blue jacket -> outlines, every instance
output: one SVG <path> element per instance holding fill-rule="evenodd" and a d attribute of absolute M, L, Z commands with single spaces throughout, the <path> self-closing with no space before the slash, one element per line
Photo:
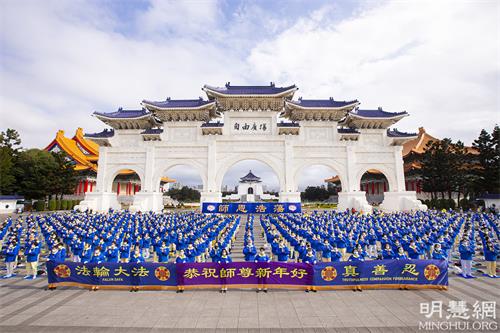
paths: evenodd
<path fill-rule="evenodd" d="M 438 251 L 434 250 L 432 254 L 432 259 L 438 260 L 442 260 L 447 259 L 447 256 L 445 252 L 443 251 Z"/>
<path fill-rule="evenodd" d="M 474 253 L 474 251 L 471 246 L 465 247 L 467 246 L 461 245 L 459 246 L 460 258 L 462 260 L 472 260 Z"/>
<path fill-rule="evenodd" d="M 286 247 L 278 247 L 276 252 L 278 256 L 278 261 L 283 262 L 284 262 L 288 261 L 288 257 L 289 257 L 290 250 L 285 246 Z"/>
<path fill-rule="evenodd" d="M 40 244 L 37 246 L 31 245 L 29 248 L 25 253 L 27 262 L 37 262 L 39 257 L 40 251 Z"/>
<path fill-rule="evenodd" d="M 232 261 L 232 260 L 229 256 L 223 257 L 222 255 L 219 259 L 219 263 L 231 263 Z"/>
<path fill-rule="evenodd" d="M 106 261 L 108 262 L 117 263 L 119 258 L 119 249 L 117 248 L 113 249 L 109 248 L 106 252 Z"/>
<path fill-rule="evenodd" d="M 331 261 L 334 262 L 340 262 L 342 257 L 342 253 L 338 251 L 336 253 L 334 250 L 331 254 Z"/>
<path fill-rule="evenodd" d="M 385 259 L 394 259 L 395 256 L 393 251 L 391 250 L 393 249 L 386 250 L 385 248 L 382 252 L 382 258 Z"/>
<path fill-rule="evenodd" d="M 309 255 L 307 253 L 304 257 L 303 262 L 305 263 L 312 264 L 316 264 L 317 260 L 316 261 L 316 256 L 313 254 Z"/>
<path fill-rule="evenodd" d="M 7 248 L 5 252 L 6 257 L 5 258 L 5 262 L 15 262 L 17 257 L 18 253 L 17 247 L 12 247 L 14 248 Z"/>
<path fill-rule="evenodd" d="M 169 258 L 169 253 L 170 251 L 168 247 L 160 247 L 158 253 L 157 252 L 159 262 L 163 262 L 162 263 L 168 262 Z"/>
<path fill-rule="evenodd" d="M 270 262 L 270 260 L 269 256 L 265 255 L 261 256 L 259 253 L 255 258 L 255 262 Z"/>
<path fill-rule="evenodd" d="M 496 261 L 498 256 L 498 249 L 494 248 L 491 250 L 486 247 L 485 248 L 484 252 L 485 260 L 486 261 Z"/>
<path fill-rule="evenodd" d="M 245 246 L 243 250 L 243 253 L 245 257 L 245 261 L 254 261 L 257 253 L 255 246 L 251 245 L 253 246 Z"/>
<path fill-rule="evenodd" d="M 89 262 L 94 263 L 101 263 L 105 261 L 105 257 L 103 253 L 101 253 L 97 256 L 93 255 L 91 261 Z"/>

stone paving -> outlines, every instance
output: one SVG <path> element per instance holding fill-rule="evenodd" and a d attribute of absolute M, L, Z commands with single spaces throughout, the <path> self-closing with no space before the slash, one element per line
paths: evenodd
<path fill-rule="evenodd" d="M 170 291 L 141 291 L 137 293 L 104 290 L 95 292 L 71 287 L 60 287 L 54 291 L 46 291 L 46 278 L 32 281 L 15 278 L 0 281 L 0 332 L 152 332 L 156 331 L 267 332 L 418 332 L 418 322 L 426 319 L 420 312 L 420 303 L 436 300 L 443 300 L 445 310 L 449 300 L 466 301 L 470 305 L 477 301 L 500 301 L 500 279 L 479 278 L 472 281 L 450 276 L 450 287 L 448 291 L 425 290 L 370 290 L 361 292 L 343 291 L 324 291 L 316 293 L 307 293 L 296 291 L 270 291 L 267 295 L 249 290 L 229 290 L 227 294 L 221 294 L 216 290 L 202 290 L 190 291 L 180 294 Z"/>

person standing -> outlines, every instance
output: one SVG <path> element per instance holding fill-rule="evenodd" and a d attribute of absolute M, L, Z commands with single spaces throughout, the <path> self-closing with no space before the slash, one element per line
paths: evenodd
<path fill-rule="evenodd" d="M 23 278 L 26 279 L 36 279 L 37 275 L 37 271 L 40 251 L 40 245 L 37 239 L 30 244 L 30 246 L 26 249 L 25 253 L 26 259 L 26 267 L 27 275 Z"/>
<path fill-rule="evenodd" d="M 473 277 L 472 274 L 472 261 L 474 253 L 474 250 L 467 240 L 465 240 L 460 244 L 459 248 L 460 258 L 462 270 L 462 276 L 467 278 L 468 277 Z"/>
<path fill-rule="evenodd" d="M 264 247 L 260 247 L 258 255 L 255 258 L 255 262 L 258 263 L 265 264 L 263 263 L 268 263 L 271 261 L 269 257 L 266 253 Z M 263 292 L 267 293 L 267 287 L 266 283 L 267 281 L 266 277 L 259 277 L 258 280 L 258 288 L 256 292 L 258 293 L 261 291 L 265 291 Z"/>
<path fill-rule="evenodd" d="M 5 251 L 5 261 L 7 273 L 3 278 L 5 279 L 8 278 L 15 276 L 14 271 L 17 264 L 17 258 L 19 249 L 15 241 L 12 241 L 8 246 Z"/>
<path fill-rule="evenodd" d="M 226 249 L 223 249 L 220 257 L 218 263 L 224 265 L 232 262 L 232 260 L 228 253 Z M 220 292 L 222 293 L 226 293 L 227 291 L 227 278 L 223 277 L 221 277 L 221 288 Z"/>

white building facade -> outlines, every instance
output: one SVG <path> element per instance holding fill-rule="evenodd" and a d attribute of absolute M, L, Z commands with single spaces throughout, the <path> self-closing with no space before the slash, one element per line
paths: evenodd
<path fill-rule="evenodd" d="M 313 165 L 324 165 L 334 170 L 340 178 L 342 190 L 339 194 L 339 209 L 353 208 L 368 213 L 372 208 L 366 200 L 364 191 L 360 191 L 361 176 L 369 169 L 377 169 L 385 175 L 389 184 L 381 209 L 388 211 L 413 210 L 427 209 L 416 198 L 415 191 L 405 191 L 402 151 L 402 143 L 416 137 L 388 129 L 402 118 L 408 116 L 407 112 L 392 113 L 381 110 L 360 110 L 358 101 L 336 101 L 332 99 L 318 100 L 292 99 L 298 88 L 294 85 L 286 87 L 277 87 L 272 83 L 268 86 L 234 86 L 228 83 L 223 87 L 204 86 L 208 99 L 152 101 L 143 100 L 141 110 L 120 110 L 110 113 L 95 113 L 96 117 L 115 129 L 114 135 L 98 141 L 94 133 L 91 138 L 100 144 L 96 190 L 87 194 L 79 208 L 100 211 L 120 208 L 112 189 L 113 180 L 120 170 L 127 169 L 135 171 L 141 180 L 140 191 L 135 194 L 132 209 L 144 211 L 160 211 L 163 207 L 160 179 L 172 168 L 179 165 L 189 165 L 198 171 L 203 183 L 200 202 L 222 202 L 222 181 L 225 174 L 234 164 L 244 160 L 257 160 L 266 164 L 276 173 L 280 185 L 279 202 L 300 202 L 298 183 L 302 170 Z"/>

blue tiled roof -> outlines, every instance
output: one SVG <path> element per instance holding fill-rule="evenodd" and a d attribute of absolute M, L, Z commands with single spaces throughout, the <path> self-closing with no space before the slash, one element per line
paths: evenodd
<path fill-rule="evenodd" d="M 284 122 L 282 121 L 277 124 L 278 127 L 299 127 L 299 123 L 293 122 Z"/>
<path fill-rule="evenodd" d="M 23 196 L 15 195 L 0 195 L 0 200 L 23 200 L 24 198 Z"/>
<path fill-rule="evenodd" d="M 159 128 L 150 128 L 152 129 L 147 129 L 140 133 L 143 134 L 159 134 L 163 133 L 163 129 Z"/>
<path fill-rule="evenodd" d="M 407 115 L 407 111 L 392 113 L 394 112 L 389 112 L 385 111 L 381 108 L 379 108 L 375 110 L 365 110 L 357 109 L 349 112 L 349 114 L 356 115 L 361 117 L 372 118 L 390 118 L 399 116 L 403 115 Z"/>
<path fill-rule="evenodd" d="M 106 138 L 113 137 L 114 135 L 114 130 L 112 129 L 105 129 L 101 132 L 95 133 L 87 133 L 83 136 L 90 138 Z"/>
<path fill-rule="evenodd" d="M 136 110 L 125 110 L 121 108 L 120 107 L 117 111 L 109 113 L 106 113 L 94 112 L 95 115 L 102 116 L 109 118 L 114 118 L 118 119 L 123 118 L 137 118 L 150 114 L 146 109 Z"/>
<path fill-rule="evenodd" d="M 203 100 L 201 97 L 197 99 L 181 99 L 175 100 L 168 98 L 164 101 L 153 101 L 143 100 L 143 103 L 149 104 L 159 108 L 195 108 L 203 106 L 209 104 L 214 103 L 213 101 L 209 101 Z"/>
<path fill-rule="evenodd" d="M 290 103 L 304 107 L 319 108 L 323 107 L 324 108 L 338 108 L 353 104 L 358 102 L 357 100 L 347 101 L 335 101 L 332 97 L 328 99 L 304 99 L 300 98 L 296 101 L 289 101 L 289 104 Z"/>
<path fill-rule="evenodd" d="M 492 193 L 487 193 L 482 195 L 478 198 L 479 200 L 484 199 L 500 199 L 500 194 Z"/>
<path fill-rule="evenodd" d="M 206 128 L 215 127 L 223 127 L 224 125 L 224 123 L 222 123 L 218 121 L 219 122 L 213 123 L 208 123 L 210 122 L 204 123 L 200 126 Z"/>
<path fill-rule="evenodd" d="M 359 134 L 359 131 L 357 129 L 353 128 L 338 128 L 338 133 L 345 134 Z"/>
<path fill-rule="evenodd" d="M 241 182 L 260 182 L 260 177 L 254 175 L 251 170 L 250 170 L 248 174 L 240 179 Z"/>
<path fill-rule="evenodd" d="M 236 95 L 270 95 L 277 94 L 293 89 L 298 89 L 295 85 L 284 87 L 276 87 L 274 83 L 271 82 L 271 84 L 267 86 L 232 86 L 229 81 L 224 87 L 215 87 L 207 85 L 204 86 L 205 89 L 212 90 L 223 94 Z"/>
<path fill-rule="evenodd" d="M 400 138 L 411 137 L 415 137 L 419 135 L 415 133 L 409 133 L 401 132 L 396 129 L 390 130 L 389 128 L 387 131 L 387 136 L 389 137 Z"/>

